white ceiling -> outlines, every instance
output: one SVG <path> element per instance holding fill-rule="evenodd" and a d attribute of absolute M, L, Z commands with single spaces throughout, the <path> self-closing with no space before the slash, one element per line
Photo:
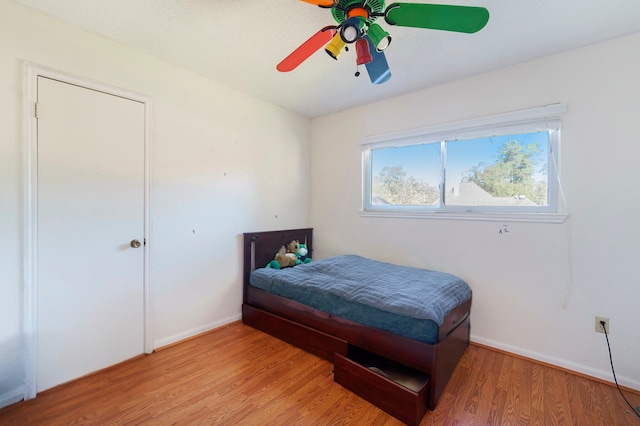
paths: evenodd
<path fill-rule="evenodd" d="M 467 34 L 390 26 L 381 19 L 380 24 L 391 33 L 393 40 L 385 52 L 392 74 L 391 80 L 381 85 L 372 85 L 363 66 L 361 76 L 356 78 L 355 52 L 351 49 L 335 61 L 321 50 L 291 73 L 279 73 L 275 67 L 280 61 L 322 27 L 334 24 L 331 11 L 295 0 L 13 0 L 22 4 L 150 54 L 164 60 L 308 117 L 315 117 L 419 90 L 471 75 L 640 31 L 640 0 L 435 0 L 430 3 L 484 6 L 490 11 L 489 24 L 477 34 Z M 425 1 L 404 0 L 411 3 L 421 3 Z"/>

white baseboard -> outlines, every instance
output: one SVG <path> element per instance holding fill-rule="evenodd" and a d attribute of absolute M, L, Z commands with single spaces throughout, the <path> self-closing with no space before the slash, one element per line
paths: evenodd
<path fill-rule="evenodd" d="M 154 340 L 153 345 L 154 350 L 165 346 L 170 345 L 206 332 L 230 323 L 241 319 L 243 317 L 239 314 L 211 323 L 177 334 L 156 340 Z"/>
<path fill-rule="evenodd" d="M 471 341 L 482 345 L 535 360 L 588 376 L 596 378 L 614 384 L 613 376 L 610 370 L 604 371 L 580 364 L 575 363 L 562 359 L 553 357 L 532 351 L 473 335 L 472 333 Z M 619 385 L 632 389 L 640 391 L 640 382 L 617 374 L 617 378 Z"/>
<path fill-rule="evenodd" d="M 22 385 L 15 389 L 13 389 L 1 395 L 0 396 L 0 408 L 2 408 L 18 402 L 25 399 L 26 391 L 26 386 Z"/>

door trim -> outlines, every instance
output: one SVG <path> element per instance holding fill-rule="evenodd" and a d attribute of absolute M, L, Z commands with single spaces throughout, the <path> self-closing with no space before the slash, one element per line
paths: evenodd
<path fill-rule="evenodd" d="M 25 61 L 23 65 L 24 84 L 23 91 L 23 226 L 23 265 L 24 307 L 24 328 L 26 359 L 26 392 L 25 399 L 35 398 L 37 391 L 36 381 L 37 327 L 37 301 L 38 287 L 37 264 L 38 255 L 37 202 L 38 190 L 37 129 L 36 106 L 38 77 L 43 77 L 139 102 L 145 105 L 144 141 L 144 213 L 143 292 L 144 352 L 148 354 L 153 352 L 153 345 L 151 321 L 149 229 L 150 231 L 151 133 L 151 101 L 150 97 L 80 77 L 74 76 Z"/>

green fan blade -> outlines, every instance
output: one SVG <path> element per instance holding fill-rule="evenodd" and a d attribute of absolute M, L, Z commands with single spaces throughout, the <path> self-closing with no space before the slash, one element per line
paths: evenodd
<path fill-rule="evenodd" d="M 482 7 L 463 6 L 428 4 L 404 3 L 392 3 L 387 9 L 385 18 L 388 23 L 393 25 L 451 31 L 466 33 L 475 33 L 484 27 L 488 21 L 489 17 L 489 11 Z"/>

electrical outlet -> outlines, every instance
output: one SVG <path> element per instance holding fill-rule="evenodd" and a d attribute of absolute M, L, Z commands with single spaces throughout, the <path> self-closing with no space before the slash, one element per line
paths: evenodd
<path fill-rule="evenodd" d="M 595 318 L 595 331 L 604 334 L 605 332 L 602 327 L 601 322 L 602 320 L 605 324 L 604 326 L 606 329 L 606 331 L 609 335 L 611 332 L 609 322 L 609 318 L 597 316 Z"/>

